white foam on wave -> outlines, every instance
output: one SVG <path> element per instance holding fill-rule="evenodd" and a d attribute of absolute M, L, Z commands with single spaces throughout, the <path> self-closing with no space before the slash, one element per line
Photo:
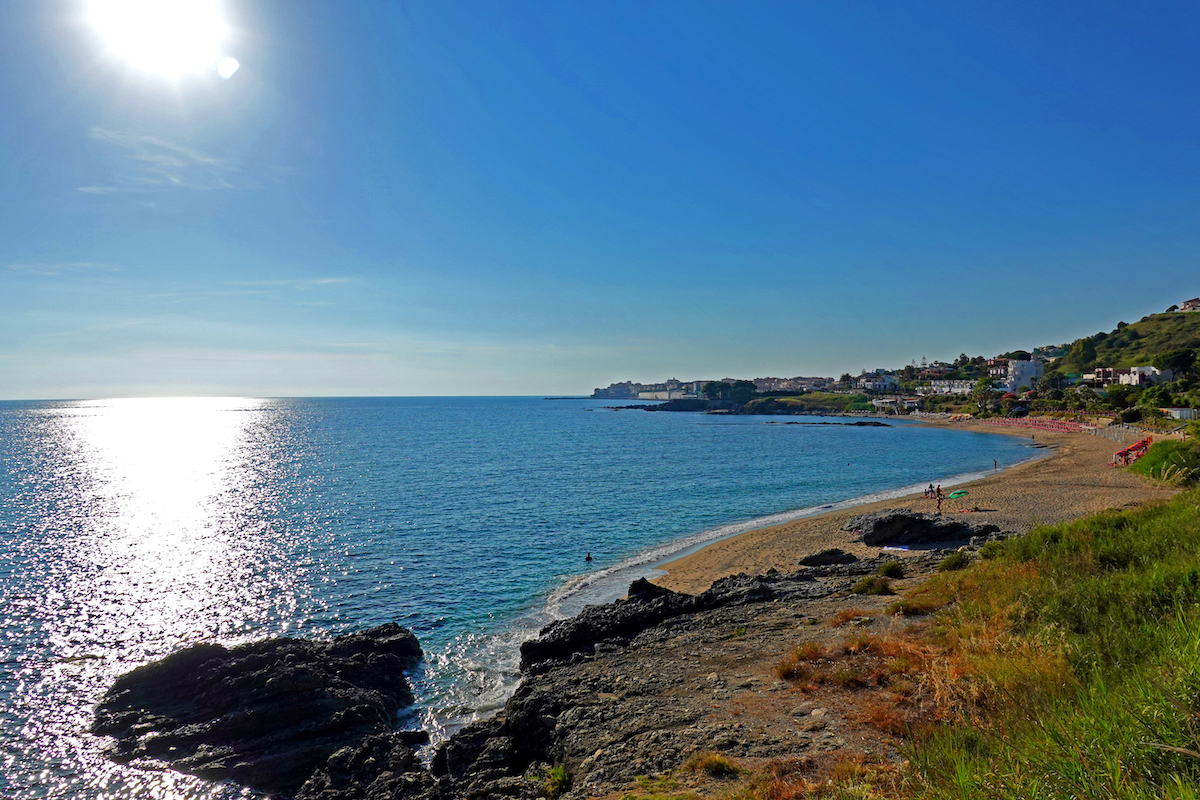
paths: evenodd
<path fill-rule="evenodd" d="M 565 618 L 577 614 L 585 605 L 607 603 L 624 595 L 630 583 L 642 577 L 650 578 L 667 573 L 656 567 L 696 551 L 715 542 L 747 532 L 829 512 L 902 497 L 924 491 L 928 481 L 873 493 L 837 502 L 782 512 L 713 528 L 649 548 L 615 565 L 584 575 L 572 577 L 548 596 L 541 613 L 548 620 Z M 959 485 L 997 474 L 995 470 L 963 473 L 932 481 L 944 487 Z M 1047 451 L 1009 465 L 1006 469 L 1046 457 L 1051 453 Z"/>

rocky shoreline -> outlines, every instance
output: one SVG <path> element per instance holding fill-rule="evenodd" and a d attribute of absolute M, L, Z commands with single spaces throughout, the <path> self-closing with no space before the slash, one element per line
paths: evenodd
<path fill-rule="evenodd" d="M 849 592 L 855 581 L 896 556 L 865 558 L 833 552 L 811 555 L 793 572 L 725 577 L 697 596 L 674 592 L 640 580 L 630 586 L 628 597 L 550 624 L 521 648 L 523 680 L 500 714 L 468 726 L 435 749 L 427 766 L 418 755 L 422 734 L 391 732 L 388 722 L 413 698 L 404 674 L 421 656 L 415 636 L 394 624 L 321 643 L 282 639 L 231 648 L 200 644 L 120 677 L 97 709 L 94 732 L 115 737 L 113 759 L 164 762 L 178 770 L 300 800 L 349 800 L 356 798 L 443 800 L 483 797 L 546 797 L 545 779 L 555 767 L 571 786 L 567 798 L 599 797 L 633 786 L 640 776 L 669 774 L 697 752 L 710 751 L 752 761 L 803 757 L 817 770 L 822 758 L 871 741 L 882 757 L 897 758 L 897 740 L 865 735 L 851 716 L 831 714 L 832 699 L 814 702 L 774 674 L 775 664 L 797 638 L 839 635 L 819 622 L 831 609 L 865 601 Z M 911 574 L 931 571 L 943 550 L 907 554 L 906 567 Z M 888 624 L 866 615 L 860 625 Z"/>

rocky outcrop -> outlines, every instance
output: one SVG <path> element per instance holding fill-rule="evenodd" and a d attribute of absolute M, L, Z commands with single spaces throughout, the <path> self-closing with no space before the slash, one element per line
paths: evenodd
<path fill-rule="evenodd" d="M 575 618 L 552 623 L 522 649 L 525 678 L 499 715 L 467 726 L 437 748 L 426 777 L 421 775 L 404 746 L 381 737 L 338 753 L 300 790 L 296 800 L 383 800 L 462 800 L 466 798 L 508 798 L 526 800 L 544 797 L 543 779 L 551 764 L 563 766 L 577 784 L 568 797 L 593 797 L 616 791 L 640 776 L 674 769 L 698 749 L 718 749 L 740 757 L 777 757 L 807 748 L 836 749 L 840 739 L 831 733 L 779 736 L 751 735 L 736 722 L 712 722 L 713 702 L 726 701 L 735 693 L 768 688 L 758 679 L 724 677 L 704 658 L 714 642 L 743 635 L 747 653 L 760 654 L 763 642 L 780 629 L 810 624 L 806 602 L 848 587 L 849 581 L 821 583 L 806 575 L 770 573 L 755 577 L 740 575 L 720 580 L 708 591 L 695 597 L 672 592 L 640 580 L 631 585 L 626 599 L 588 608 Z M 787 694 L 781 683 L 771 690 Z"/>
<path fill-rule="evenodd" d="M 847 564 L 858 561 L 858 557 L 839 548 L 830 548 L 803 557 L 797 562 L 802 566 L 826 566 L 836 564 Z"/>
<path fill-rule="evenodd" d="M 627 598 L 600 606 L 588 606 L 575 617 L 554 622 L 540 632 L 539 638 L 525 642 L 521 647 L 521 671 L 537 673 L 548 666 L 569 663 L 595 653 L 597 646 L 623 646 L 637 633 L 675 617 L 732 605 L 771 600 L 783 596 L 813 598 L 825 596 L 831 592 L 830 588 L 803 574 L 782 575 L 773 570 L 761 576 L 735 575 L 716 581 L 708 591 L 694 596 L 672 592 L 641 579 L 631 584 Z"/>
<path fill-rule="evenodd" d="M 417 736 L 388 732 L 395 710 L 412 699 L 402 674 L 421 654 L 411 634 L 394 625 L 324 643 L 278 640 L 229 649 L 211 645 L 196 646 L 121 677 L 98 709 L 95 730 L 119 738 L 113 755 L 121 760 L 143 756 L 165 760 L 180 770 L 302 800 L 462 800 L 478 798 L 529 800 L 545 796 L 545 781 L 551 765 L 563 768 L 575 784 L 567 799 L 601 796 L 627 788 L 636 777 L 676 770 L 694 751 L 715 750 L 733 757 L 766 759 L 830 753 L 861 737 L 849 720 L 812 719 L 796 710 L 791 686 L 773 677 L 780 636 L 818 629 L 809 602 L 848 590 L 858 572 L 876 569 L 881 557 L 806 567 L 793 574 L 738 575 L 723 579 L 698 596 L 675 593 L 640 580 L 631 585 L 626 598 L 551 624 L 522 648 L 524 679 L 499 715 L 468 725 L 437 748 L 427 769 L 413 750 Z M 785 721 L 768 728 L 742 718 L 741 702 L 773 706 Z"/>
<path fill-rule="evenodd" d="M 843 525 L 843 530 L 854 532 L 856 540 L 868 545 L 898 545 L 959 540 L 966 540 L 978 536 L 985 537 L 1000 531 L 998 525 L 968 521 L 961 515 L 943 515 L 894 509 L 887 509 L 852 517 Z"/>
<path fill-rule="evenodd" d="M 422 654 L 415 635 L 398 625 L 388 624 L 366 631 L 339 636 L 327 642 L 278 638 L 231 648 L 201 643 L 120 676 L 98 705 L 92 732 L 117 739 L 108 755 L 121 763 L 142 758 L 165 761 L 178 770 L 214 780 L 229 779 L 263 792 L 293 793 L 341 747 L 360 744 L 366 737 L 391 731 L 397 711 L 413 702 L 413 693 L 403 672 L 415 666 Z"/>

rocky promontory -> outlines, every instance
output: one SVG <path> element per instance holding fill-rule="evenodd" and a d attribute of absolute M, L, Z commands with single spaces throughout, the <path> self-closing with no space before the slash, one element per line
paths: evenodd
<path fill-rule="evenodd" d="M 404 672 L 417 664 L 422 654 L 415 635 L 392 622 L 370 630 L 339 636 L 327 642 L 280 638 L 229 648 L 214 644 L 198 644 L 118 677 L 97 708 L 92 732 L 117 739 L 108 756 L 119 762 L 147 759 L 169 763 L 174 769 L 212 780 L 230 780 L 264 792 L 293 793 L 341 747 L 360 744 L 367 736 L 391 732 L 397 711 L 413 702 L 413 693 Z M 410 744 L 427 737 L 409 734 Z"/>
<path fill-rule="evenodd" d="M 838 613 L 859 628 L 897 624 L 850 589 L 861 575 L 872 574 L 893 555 L 857 558 L 835 550 L 800 559 L 796 572 L 725 577 L 697 596 L 677 593 L 640 580 L 631 585 L 627 597 L 551 624 L 521 648 L 523 680 L 500 714 L 465 726 L 423 759 L 415 752 L 419 736 L 389 731 L 396 710 L 413 697 L 402 674 L 421 656 L 415 639 L 401 627 L 389 626 L 320 643 L 281 639 L 231 649 L 201 644 L 121 677 L 98 708 L 95 731 L 118 738 L 112 755 L 119 760 L 147 757 L 206 778 L 226 779 L 297 800 L 460 800 L 467 798 L 537 798 L 556 793 L 580 800 L 625 790 L 643 776 L 673 773 L 698 752 L 716 752 L 752 764 L 787 758 L 815 774 L 849 752 L 896 759 L 898 740 L 869 726 L 857 711 L 859 685 L 829 685 L 819 697 L 778 676 L 778 663 L 803 639 L 818 641 L 829 654 L 829 669 L 883 675 L 879 655 L 839 645 L 844 633 L 826 622 Z M 906 558 L 912 572 L 929 571 L 945 552 L 933 550 Z M 547 778 L 556 772 L 564 781 L 548 791 Z"/>

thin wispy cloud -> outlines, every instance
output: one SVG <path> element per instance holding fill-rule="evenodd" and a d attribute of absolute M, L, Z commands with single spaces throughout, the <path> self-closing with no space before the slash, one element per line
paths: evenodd
<path fill-rule="evenodd" d="M 105 274 L 120 271 L 116 265 L 90 262 L 64 262 L 60 263 L 23 263 L 7 265 L 6 271 L 19 274 L 42 276 L 57 276 L 70 275 Z"/>
<path fill-rule="evenodd" d="M 76 189 L 83 193 L 99 195 L 167 190 L 173 188 L 200 190 L 237 189 L 231 178 L 239 171 L 239 166 L 233 161 L 210 155 L 193 148 L 153 136 L 128 133 L 93 127 L 90 132 L 94 138 L 109 145 L 120 154 L 121 162 L 124 166 L 112 184 L 81 186 Z"/>
<path fill-rule="evenodd" d="M 320 287 L 350 282 L 353 279 L 346 277 L 323 277 L 325 278 L 301 279 L 275 279 L 248 281 L 237 281 L 227 282 L 226 285 L 244 288 L 260 289 L 281 288 L 289 288 L 301 291 L 309 291 Z"/>

